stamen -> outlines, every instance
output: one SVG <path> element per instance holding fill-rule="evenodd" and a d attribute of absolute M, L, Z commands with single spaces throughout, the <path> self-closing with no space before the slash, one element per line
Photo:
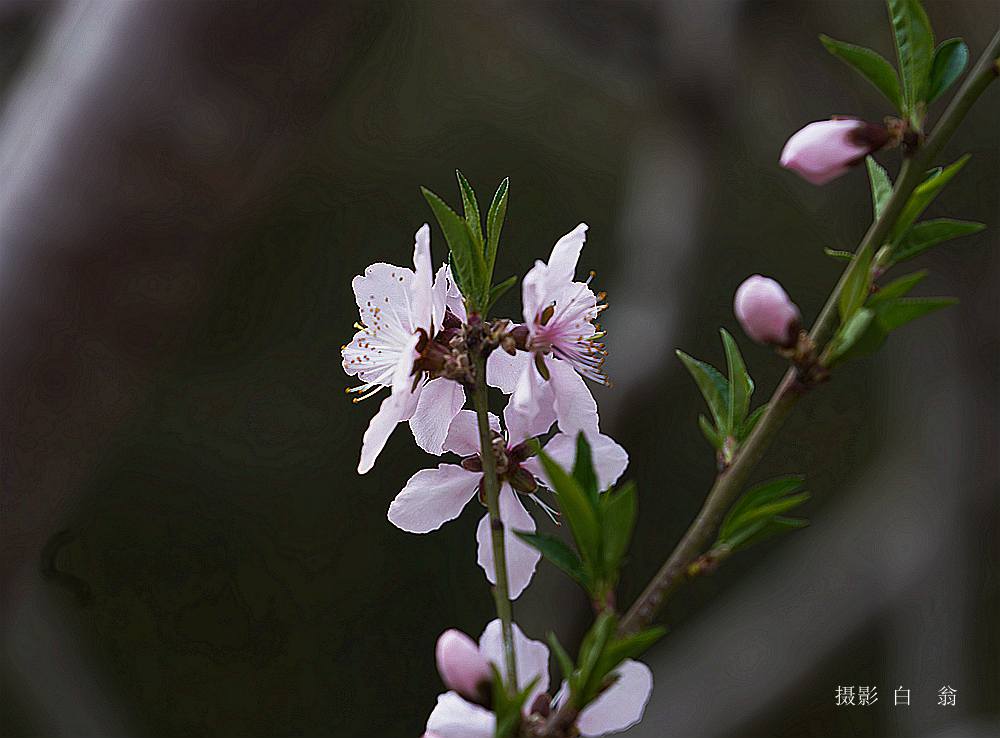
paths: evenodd
<path fill-rule="evenodd" d="M 527 496 L 539 505 L 542 509 L 550 518 L 554 524 L 561 525 L 560 519 L 560 513 L 549 506 L 540 499 L 536 494 L 532 493 Z"/>

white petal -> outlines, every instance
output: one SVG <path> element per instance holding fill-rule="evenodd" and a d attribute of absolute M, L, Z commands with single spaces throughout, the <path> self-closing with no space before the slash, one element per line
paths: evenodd
<path fill-rule="evenodd" d="M 448 433 L 444 443 L 444 450 L 449 451 L 464 457 L 480 453 L 480 443 L 477 414 L 471 410 L 461 410 L 455 417 L 450 425 Z M 489 423 L 491 428 L 500 433 L 500 422 L 496 415 L 489 413 Z"/>
<path fill-rule="evenodd" d="M 546 264 L 540 261 L 536 261 L 534 266 L 527 272 L 522 280 L 522 307 L 525 323 L 530 331 L 534 331 L 540 312 L 553 301 L 554 297 L 548 294 L 548 268 Z"/>
<path fill-rule="evenodd" d="M 511 599 L 516 599 L 525 589 L 532 578 L 540 556 L 538 551 L 513 534 L 514 530 L 533 532 L 537 529 L 534 522 L 509 485 L 504 484 L 501 490 L 499 503 L 501 520 L 504 524 L 504 537 L 507 566 L 509 595 Z M 480 521 L 476 535 L 478 546 L 478 562 L 486 574 L 490 582 L 496 583 L 489 516 L 485 515 Z"/>
<path fill-rule="evenodd" d="M 364 435 L 358 469 L 359 474 L 363 474 L 370 470 L 395 427 L 398 423 L 408 419 L 414 411 L 419 395 L 412 391 L 411 374 L 418 336 L 414 333 L 402 351 L 393 375 L 392 392 L 382 403 L 378 411 L 371 421 Z"/>
<path fill-rule="evenodd" d="M 615 484 L 627 467 L 628 463 L 628 456 L 626 451 L 610 437 L 603 434 L 587 435 L 591 450 L 593 463 L 597 474 L 599 490 L 603 491 Z M 575 461 L 577 440 L 574 436 L 558 433 L 544 446 L 544 451 L 565 469 L 571 470 Z M 538 469 L 542 472 L 538 475 L 551 489 L 551 485 L 539 463 L 537 467 L 532 466 L 529 470 Z"/>
<path fill-rule="evenodd" d="M 412 291 L 412 303 L 413 329 L 422 328 L 429 332 L 433 321 L 433 274 L 430 251 L 430 229 L 426 223 L 415 233 L 414 260 L 415 267 Z"/>
<path fill-rule="evenodd" d="M 597 433 L 599 424 L 596 402 L 581 376 L 566 362 L 555 359 L 545 361 L 550 374 L 550 383 L 554 396 L 555 410 L 561 432 L 574 436 L 581 431 L 589 435 Z"/>
<path fill-rule="evenodd" d="M 384 263 L 375 263 L 366 268 L 364 275 L 354 277 L 352 285 L 362 322 L 369 326 L 379 322 L 388 330 L 396 329 L 407 335 L 413 331 L 409 310 L 409 295 L 412 285 L 414 274 L 411 269 Z"/>
<path fill-rule="evenodd" d="M 484 708 L 466 701 L 454 691 L 439 695 L 437 703 L 426 724 L 426 730 L 433 733 L 440 738 L 493 738 L 495 727 L 495 715 Z"/>
<path fill-rule="evenodd" d="M 499 389 L 506 394 L 513 393 L 522 374 L 532 370 L 530 352 L 522 351 L 517 351 L 515 355 L 511 356 L 501 349 L 492 352 L 487 360 L 487 384 Z"/>
<path fill-rule="evenodd" d="M 410 478 L 403 489 L 391 503 L 388 512 L 388 520 L 402 530 L 413 533 L 426 533 L 437 529 L 445 522 L 455 519 L 476 492 L 481 474 L 465 470 L 461 466 L 452 464 L 441 464 L 435 469 L 420 470 Z"/>
<path fill-rule="evenodd" d="M 550 271 L 550 279 L 556 282 L 569 282 L 573 281 L 580 254 L 586 238 L 587 225 L 582 223 L 572 231 L 563 236 L 554 246 L 547 264 Z"/>
<path fill-rule="evenodd" d="M 422 450 L 435 455 L 441 455 L 444 451 L 444 442 L 452 421 L 465 404 L 465 391 L 459 383 L 445 378 L 437 378 L 426 383 L 422 389 L 415 411 L 410 421 L 410 426 L 417 444 Z"/>
<path fill-rule="evenodd" d="M 434 288 L 434 303 L 435 329 L 441 329 L 441 322 L 446 308 L 452 312 L 456 317 L 464 323 L 468 320 L 463 298 L 448 264 L 443 264 L 435 275 Z"/>
<path fill-rule="evenodd" d="M 530 438 L 547 433 L 556 419 L 551 390 L 546 386 L 537 387 L 538 397 L 533 409 L 528 411 L 518 408 L 515 402 L 509 401 L 504 411 L 504 421 L 507 431 L 508 445 L 512 447 Z"/>
<path fill-rule="evenodd" d="M 512 623 L 515 658 L 518 675 L 518 687 L 523 690 L 536 676 L 539 681 L 526 700 L 525 707 L 530 708 L 535 696 L 547 690 L 549 683 L 549 649 L 543 642 L 529 639 L 516 624 Z M 496 665 L 502 676 L 506 679 L 507 674 L 503 650 L 502 629 L 500 619 L 494 619 L 487 626 L 480 638 L 479 645 L 480 651 L 485 658 Z"/>
<path fill-rule="evenodd" d="M 644 664 L 627 658 L 616 670 L 618 677 L 617 681 L 581 712 L 577 724 L 582 736 L 596 736 L 625 730 L 638 722 L 641 718 L 652 691 L 653 682 L 651 670 Z"/>

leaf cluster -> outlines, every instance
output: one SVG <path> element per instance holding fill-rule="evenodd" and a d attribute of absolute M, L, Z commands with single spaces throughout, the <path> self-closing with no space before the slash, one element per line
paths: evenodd
<path fill-rule="evenodd" d="M 809 500 L 810 494 L 802 489 L 804 477 L 796 475 L 778 478 L 755 486 L 740 497 L 725 516 L 713 548 L 734 551 L 742 549 L 785 531 L 803 527 L 808 524 L 805 519 L 788 517 L 783 514 Z"/>
<path fill-rule="evenodd" d="M 558 663 L 569 693 L 567 698 L 576 709 L 581 709 L 594 700 L 615 682 L 614 672 L 624 660 L 638 657 L 666 633 L 666 628 L 654 627 L 633 634 L 621 636 L 617 635 L 618 617 L 613 611 L 601 612 L 581 642 L 576 664 L 552 632 L 548 633 L 548 641 Z"/>
<path fill-rule="evenodd" d="M 694 358 L 679 349 L 676 353 L 694 379 L 709 408 L 712 420 L 699 415 L 699 425 L 705 437 L 726 464 L 730 463 L 737 448 L 748 436 L 766 409 L 765 404 L 750 413 L 750 403 L 754 388 L 754 383 L 747 370 L 743 358 L 733 337 L 724 329 L 720 329 L 727 361 L 728 378 L 723 376 L 714 366 Z"/>
<path fill-rule="evenodd" d="M 576 456 L 572 472 L 568 472 L 541 450 L 538 454 L 556 496 L 562 517 L 568 525 L 575 547 L 570 546 L 558 537 L 542 533 L 515 532 L 521 539 L 538 550 L 544 557 L 581 585 L 595 602 L 607 602 L 618 580 L 618 574 L 629 545 L 634 527 L 637 510 L 635 484 L 628 482 L 613 490 L 601 492 L 593 465 L 590 445 L 582 432 L 577 438 Z"/>
<path fill-rule="evenodd" d="M 892 24 L 898 71 L 883 57 L 871 49 L 820 35 L 821 42 L 829 52 L 853 68 L 878 90 L 915 129 L 920 130 L 927 106 L 941 96 L 958 78 L 966 68 L 969 58 L 968 47 L 961 38 L 948 39 L 935 46 L 933 32 L 927 15 L 919 0 L 886 0 Z"/>
<path fill-rule="evenodd" d="M 498 284 L 493 284 L 495 262 L 507 209 L 509 182 L 505 177 L 496 191 L 486 216 L 485 230 L 474 190 L 460 171 L 455 170 L 463 203 L 463 216 L 459 216 L 437 195 L 425 187 L 420 188 L 443 233 L 449 248 L 453 276 L 471 312 L 486 313 L 499 298 L 516 283 L 516 275 L 504 280 Z"/>

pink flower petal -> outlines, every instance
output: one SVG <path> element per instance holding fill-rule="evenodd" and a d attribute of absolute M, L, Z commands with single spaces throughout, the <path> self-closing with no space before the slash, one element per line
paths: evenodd
<path fill-rule="evenodd" d="M 533 371 L 531 366 L 532 358 L 530 353 L 525 351 L 518 351 L 513 357 L 502 350 L 495 350 L 489 356 L 487 362 L 487 384 L 499 389 L 506 394 L 513 393 L 521 376 L 526 372 Z"/>
<path fill-rule="evenodd" d="M 426 724 L 426 730 L 441 738 L 493 738 L 496 720 L 492 712 L 484 708 L 466 701 L 455 692 L 449 692 L 439 696 L 437 703 Z"/>
<path fill-rule="evenodd" d="M 433 321 L 433 271 L 431 263 L 430 246 L 430 229 L 426 223 L 415 233 L 414 260 L 415 271 L 412 286 L 412 293 L 411 314 L 413 318 L 413 331 L 420 327 L 429 332 Z"/>
<path fill-rule="evenodd" d="M 560 429 L 563 433 L 574 435 L 581 431 L 589 435 L 598 433 L 599 420 L 596 402 L 581 376 L 566 362 L 557 359 L 545 360 L 551 377 L 549 381 L 554 397 L 554 406 Z"/>
<path fill-rule="evenodd" d="M 412 392 L 411 375 L 418 335 L 413 334 L 403 348 L 393 376 L 392 392 L 382 403 L 378 411 L 371 421 L 364 435 L 358 469 L 359 474 L 367 473 L 373 466 L 376 459 L 384 447 L 386 442 L 398 423 L 408 419 L 414 413 L 419 396 L 419 386 L 417 392 Z"/>
<path fill-rule="evenodd" d="M 445 378 L 437 378 L 426 383 L 423 387 L 413 415 L 410 420 L 410 427 L 417 445 L 423 450 L 434 455 L 441 455 L 444 451 L 444 443 L 452 421 L 466 403 L 465 391 L 459 383 Z"/>
<path fill-rule="evenodd" d="M 576 228 L 559 239 L 553 248 L 547 264 L 550 271 L 549 278 L 556 282 L 573 282 L 578 262 L 585 241 L 588 225 L 581 223 Z"/>
<path fill-rule="evenodd" d="M 625 730 L 638 722 L 641 718 L 652 691 L 653 682 L 651 670 L 644 664 L 627 658 L 616 670 L 618 677 L 617 681 L 588 706 L 581 711 L 577 723 L 580 733 L 585 736 L 597 736 Z"/>
<path fill-rule="evenodd" d="M 444 523 L 456 518 L 476 493 L 481 474 L 468 471 L 456 464 L 441 464 L 435 469 L 422 470 L 413 475 L 389 506 L 388 520 L 402 530 L 413 533 L 426 533 L 437 529 Z"/>
<path fill-rule="evenodd" d="M 535 523 L 508 484 L 503 484 L 499 501 L 501 519 L 504 523 L 505 552 L 507 560 L 509 596 L 515 600 L 525 589 L 532 578 L 540 556 L 536 549 L 526 544 L 513 534 L 514 530 L 533 532 L 537 529 Z M 490 582 L 495 583 L 495 572 L 489 518 L 487 514 L 481 520 L 477 528 L 476 536 L 478 545 L 478 561 Z"/>
<path fill-rule="evenodd" d="M 529 639 L 516 624 L 512 622 L 512 629 L 519 688 L 524 689 L 536 676 L 539 680 L 526 700 L 525 706 L 529 708 L 536 695 L 546 691 L 549 684 L 549 649 L 543 642 Z M 502 676 L 506 677 L 506 668 L 503 650 L 502 629 L 500 619 L 494 619 L 487 626 L 480 638 L 479 645 L 480 651 L 486 659 L 496 665 Z"/>
<path fill-rule="evenodd" d="M 463 457 L 474 455 L 480 453 L 480 443 L 477 414 L 471 410 L 461 410 L 452 421 L 444 443 L 444 450 L 457 454 Z M 501 429 L 499 419 L 493 413 L 489 413 L 489 423 L 491 428 L 499 433 Z"/>
<path fill-rule="evenodd" d="M 507 431 L 508 445 L 512 447 L 530 438 L 547 433 L 552 426 L 556 419 L 550 390 L 546 387 L 539 389 L 539 398 L 532 412 L 519 409 L 513 401 L 509 401 L 504 411 L 504 421 Z"/>

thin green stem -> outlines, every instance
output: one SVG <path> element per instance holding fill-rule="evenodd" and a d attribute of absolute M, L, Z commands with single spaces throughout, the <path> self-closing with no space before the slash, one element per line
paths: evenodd
<path fill-rule="evenodd" d="M 806 389 L 798 380 L 796 370 L 792 367 L 784 376 L 774 393 L 764 414 L 747 440 L 737 452 L 731 465 L 719 473 L 698 515 L 674 550 L 620 622 L 620 632 L 634 632 L 648 625 L 662 606 L 667 596 L 681 582 L 687 568 L 707 547 L 716 533 L 723 517 L 741 492 L 750 474 L 774 439 L 785 420 Z M 838 300 L 850 273 L 862 260 L 858 258 L 883 244 L 913 191 L 922 180 L 927 170 L 975 101 L 997 76 L 997 56 L 1000 51 L 1000 32 L 998 30 L 975 67 L 942 115 L 933 131 L 912 157 L 904 162 L 892 193 L 883 210 L 866 233 L 851 263 L 845 270 L 820 313 L 810 334 L 818 350 L 828 341 L 836 325 Z"/>
<path fill-rule="evenodd" d="M 504 649 L 504 658 L 509 685 L 512 692 L 516 691 L 518 686 L 512 627 L 512 612 L 509 594 L 503 523 L 499 511 L 499 482 L 496 470 L 496 458 L 494 454 L 489 417 L 488 389 L 485 380 L 486 361 L 481 357 L 475 359 L 476 384 L 473 393 L 473 404 L 477 416 L 483 472 L 483 482 L 490 524 L 491 543 L 493 552 L 496 584 L 493 589 L 496 609 L 501 625 Z"/>

